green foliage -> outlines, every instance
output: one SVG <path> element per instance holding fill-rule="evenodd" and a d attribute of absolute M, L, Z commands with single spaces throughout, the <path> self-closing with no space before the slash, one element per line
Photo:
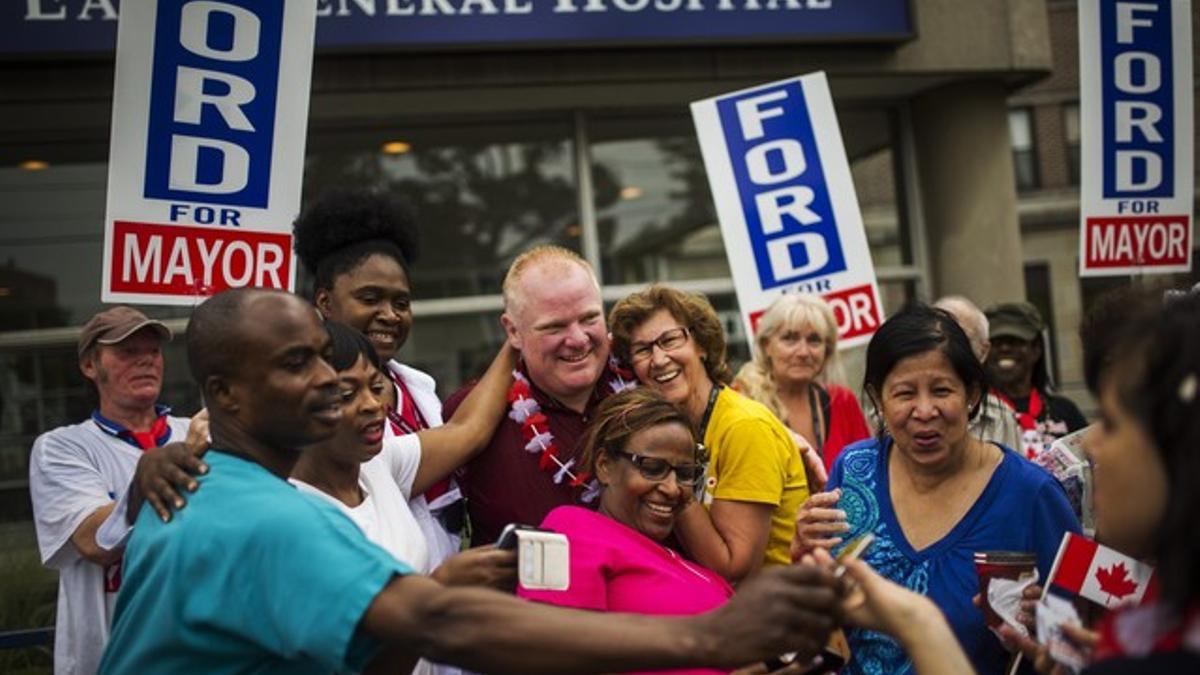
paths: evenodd
<path fill-rule="evenodd" d="M 4 571 L 0 576 L 0 631 L 47 627 L 54 624 L 56 602 L 57 574 L 41 565 L 32 534 L 32 527 L 23 527 L 17 532 L 5 531 L 13 526 L 7 524 L 0 531 L 0 570 Z M 0 672 L 20 675 L 49 674 L 52 668 L 52 647 L 47 645 L 41 647 L 0 651 Z"/>

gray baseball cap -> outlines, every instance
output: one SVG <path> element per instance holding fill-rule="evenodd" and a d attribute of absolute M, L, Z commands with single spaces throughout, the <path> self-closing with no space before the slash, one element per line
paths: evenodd
<path fill-rule="evenodd" d="M 1034 340 L 1045 328 L 1044 320 L 1036 307 L 1028 302 L 999 303 L 987 309 L 985 313 L 989 323 L 989 339 L 1000 337 L 1014 337 L 1028 342 Z"/>
<path fill-rule="evenodd" d="M 96 344 L 111 345 L 119 343 L 143 328 L 152 328 L 163 341 L 170 341 L 173 337 L 171 331 L 160 321 L 152 319 L 132 307 L 118 305 L 93 316 L 84 327 L 78 340 L 78 353 L 80 357 Z"/>

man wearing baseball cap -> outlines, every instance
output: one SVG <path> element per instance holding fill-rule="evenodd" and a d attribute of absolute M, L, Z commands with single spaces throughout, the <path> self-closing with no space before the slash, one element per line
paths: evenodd
<path fill-rule="evenodd" d="M 88 420 L 42 433 L 33 444 L 30 460 L 30 488 L 38 540 L 43 564 L 60 572 L 54 657 L 55 673 L 95 673 L 108 638 L 114 600 L 121 583 L 121 548 L 109 550 L 97 544 L 96 531 L 113 512 L 118 499 L 127 491 L 142 453 L 172 440 L 181 441 L 188 435 L 189 419 L 171 416 L 167 407 L 158 403 L 163 377 L 162 345 L 173 336 L 165 325 L 128 306 L 117 306 L 94 315 L 83 328 L 78 343 L 79 367 L 97 394 L 97 406 Z"/>
<path fill-rule="evenodd" d="M 986 311 L 991 347 L 987 357 L 987 369 L 993 385 L 993 392 L 1015 411 L 1022 434 L 1022 450 L 1032 459 L 1044 452 L 1056 440 L 1087 425 L 1086 419 L 1072 401 L 1051 392 L 1043 345 L 1044 322 L 1038 309 L 1027 301 L 997 304 Z"/>

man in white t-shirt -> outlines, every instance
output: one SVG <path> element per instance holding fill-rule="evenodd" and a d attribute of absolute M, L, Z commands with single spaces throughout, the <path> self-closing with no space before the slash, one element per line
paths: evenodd
<path fill-rule="evenodd" d="M 54 664 L 56 674 L 94 674 L 108 638 L 115 596 L 121 584 L 121 548 L 106 549 L 97 542 L 97 531 L 106 519 L 122 517 L 114 512 L 118 500 L 126 493 L 143 451 L 186 438 L 189 420 L 169 415 L 168 407 L 157 404 L 163 380 L 162 344 L 173 336 L 166 326 L 127 306 L 117 306 L 93 316 L 85 326 L 78 341 L 79 367 L 94 387 L 99 401 L 90 418 L 78 424 L 60 427 L 42 434 L 33 445 L 30 460 L 30 488 L 42 564 L 59 572 Z"/>

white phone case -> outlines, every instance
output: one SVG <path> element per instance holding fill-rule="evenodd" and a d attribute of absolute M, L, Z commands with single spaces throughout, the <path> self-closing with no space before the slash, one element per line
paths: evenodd
<path fill-rule="evenodd" d="M 532 590 L 567 590 L 570 584 L 569 561 L 569 542 L 566 536 L 558 533 L 529 530 L 520 530 L 516 532 L 518 543 L 518 580 L 524 588 Z"/>

